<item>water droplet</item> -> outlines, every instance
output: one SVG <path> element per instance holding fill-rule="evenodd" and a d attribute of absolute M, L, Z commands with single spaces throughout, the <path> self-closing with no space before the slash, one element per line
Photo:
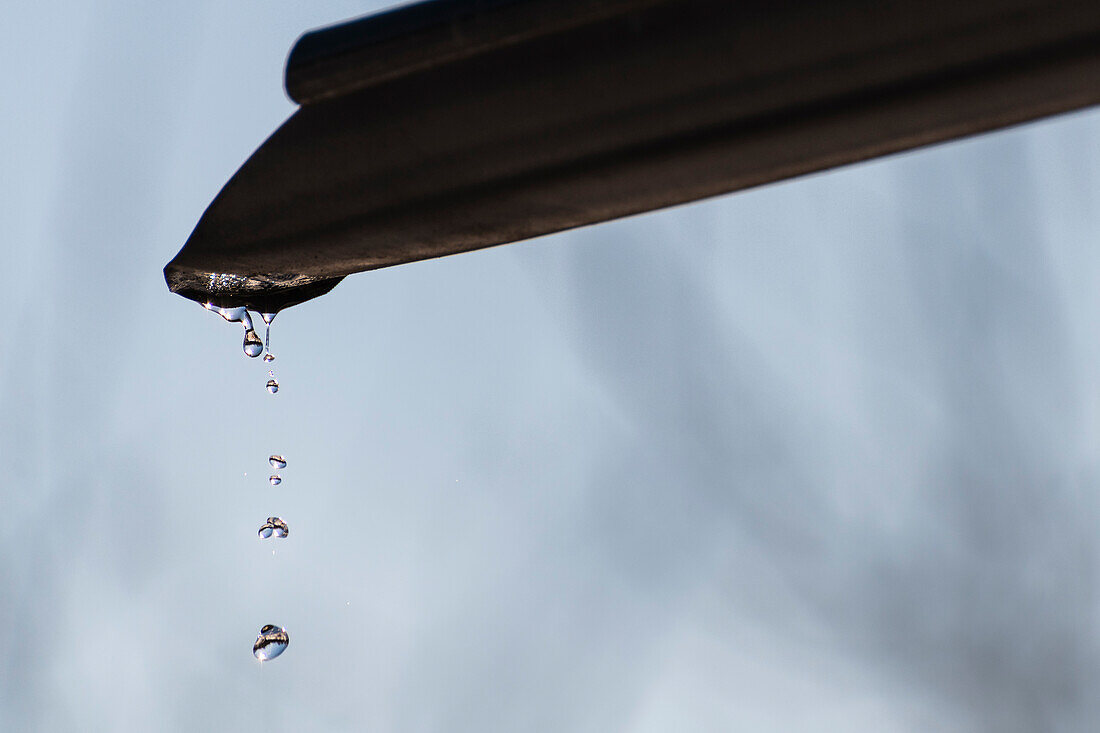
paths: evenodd
<path fill-rule="evenodd" d="M 271 466 L 278 469 L 284 469 L 287 465 L 287 461 L 282 455 L 274 454 L 269 457 L 269 462 Z"/>
<path fill-rule="evenodd" d="M 253 329 L 248 329 L 245 333 L 243 347 L 245 354 L 253 358 L 258 357 L 263 351 L 263 344 L 258 335 Z"/>
<path fill-rule="evenodd" d="M 258 534 L 261 539 L 266 539 L 273 536 L 277 538 L 286 538 L 290 532 L 287 523 L 279 517 L 269 517 L 259 530 Z"/>
<path fill-rule="evenodd" d="M 268 391 L 273 394 L 277 393 L 279 389 L 279 385 L 276 379 L 270 378 L 267 382 L 266 386 Z"/>
<path fill-rule="evenodd" d="M 262 627 L 253 647 L 253 655 L 262 662 L 271 660 L 282 654 L 286 649 L 289 643 L 289 636 L 286 630 L 278 626 L 269 624 Z"/>
<path fill-rule="evenodd" d="M 269 481 L 271 485 L 279 485 L 282 481 L 281 476 L 277 474 L 274 474 L 269 477 Z"/>
<path fill-rule="evenodd" d="M 274 361 L 275 357 L 270 353 L 266 353 L 263 358 L 263 361 L 270 363 L 272 361 Z"/>
<path fill-rule="evenodd" d="M 247 330 L 251 330 L 254 326 L 246 307 L 226 308 L 219 307 L 208 303 L 203 306 L 209 310 L 219 315 L 229 322 L 242 322 Z"/>
<path fill-rule="evenodd" d="M 254 329 L 252 319 L 246 307 L 224 308 L 206 302 L 203 307 L 219 315 L 228 322 L 242 324 L 244 328 L 244 352 L 250 357 L 258 357 L 263 351 L 263 345 Z"/>
<path fill-rule="evenodd" d="M 271 324 L 278 313 L 261 313 L 260 315 L 266 326 L 264 344 L 270 358 L 265 357 L 265 361 L 269 362 L 275 359 L 270 353 L 270 336 Z"/>

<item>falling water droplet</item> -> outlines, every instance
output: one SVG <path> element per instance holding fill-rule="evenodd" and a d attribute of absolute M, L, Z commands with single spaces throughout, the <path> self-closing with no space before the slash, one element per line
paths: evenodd
<path fill-rule="evenodd" d="M 266 539 L 273 536 L 277 538 L 286 538 L 290 532 L 287 523 L 279 517 L 269 517 L 259 530 L 258 534 L 261 539 Z"/>
<path fill-rule="evenodd" d="M 268 353 L 263 356 L 263 361 L 268 362 L 274 361 L 275 358 L 273 354 Z"/>
<path fill-rule="evenodd" d="M 273 474 L 269 477 L 269 481 L 271 485 L 279 485 L 282 481 L 281 476 L 277 474 Z"/>
<path fill-rule="evenodd" d="M 262 662 L 271 660 L 282 654 L 286 649 L 289 643 L 289 636 L 286 630 L 278 626 L 269 624 L 262 627 L 253 647 L 253 655 Z"/>
<path fill-rule="evenodd" d="M 279 385 L 276 379 L 272 377 L 267 382 L 266 387 L 269 392 L 273 394 L 277 393 L 279 389 Z"/>
<path fill-rule="evenodd" d="M 259 356 L 263 351 L 263 344 L 254 329 L 248 329 L 245 333 L 243 347 L 245 354 L 250 357 L 254 358 Z"/>
<path fill-rule="evenodd" d="M 287 461 L 282 455 L 274 454 L 269 457 L 269 462 L 271 466 L 278 469 L 284 469 L 287 465 Z"/>

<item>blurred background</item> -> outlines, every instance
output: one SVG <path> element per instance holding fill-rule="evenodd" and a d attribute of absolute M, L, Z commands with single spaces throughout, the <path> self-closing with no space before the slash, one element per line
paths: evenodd
<path fill-rule="evenodd" d="M 279 394 L 265 392 L 266 365 L 241 353 L 241 329 L 168 292 L 160 273 L 227 178 L 293 110 L 281 90 L 284 57 L 300 32 L 383 7 L 340 1 L 155 4 L 104 0 L 5 7 L 0 82 L 0 253 L 0 729 L 14 731 L 368 730 L 391 731 L 1069 731 L 1087 729 L 1100 713 L 1100 539 L 1100 337 L 1100 112 L 1077 114 L 662 212 L 485 251 L 352 276 L 328 295 L 280 314 L 271 332 Z M 261 625 L 287 627 L 288 652 L 261 667 L 250 651 Z M 275 514 L 289 522 L 289 539 L 260 541 L 255 531 Z M 267 484 L 269 453 L 288 458 L 280 487 Z"/>

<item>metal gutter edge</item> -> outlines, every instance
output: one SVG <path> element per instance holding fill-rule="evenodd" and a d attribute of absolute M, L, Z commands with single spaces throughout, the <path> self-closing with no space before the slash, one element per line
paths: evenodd
<path fill-rule="evenodd" d="M 210 205 L 184 247 L 164 271 L 171 289 L 198 300 L 215 291 L 202 283 L 225 283 L 214 295 L 231 300 L 251 288 L 270 294 L 356 272 L 502 244 L 677 204 L 1100 103 L 1100 3 L 1063 0 L 899 0 L 889 3 L 854 0 L 631 0 L 602 4 L 600 13 L 581 0 L 438 0 L 303 37 L 291 57 L 286 81 L 306 103 L 257 150 Z M 522 29 L 522 18 L 571 17 L 575 22 Z"/>

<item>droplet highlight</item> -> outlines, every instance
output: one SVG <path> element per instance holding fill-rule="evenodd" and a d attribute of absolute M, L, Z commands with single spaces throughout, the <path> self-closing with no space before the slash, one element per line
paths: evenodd
<path fill-rule="evenodd" d="M 281 475 L 276 474 L 272 474 L 269 478 L 269 483 L 274 486 L 279 485 L 282 481 Z"/>
<path fill-rule="evenodd" d="M 269 661 L 281 655 L 286 649 L 289 643 L 289 636 L 286 630 L 276 625 L 269 624 L 262 627 L 253 647 L 253 655 L 261 662 Z"/>
<path fill-rule="evenodd" d="M 258 531 L 258 536 L 262 539 L 267 539 L 272 537 L 279 538 L 286 538 L 289 533 L 289 528 L 286 522 L 278 517 L 268 517 L 265 522 Z"/>
<path fill-rule="evenodd" d="M 287 466 L 287 461 L 282 455 L 274 454 L 269 457 L 269 463 L 273 468 L 282 469 Z"/>

